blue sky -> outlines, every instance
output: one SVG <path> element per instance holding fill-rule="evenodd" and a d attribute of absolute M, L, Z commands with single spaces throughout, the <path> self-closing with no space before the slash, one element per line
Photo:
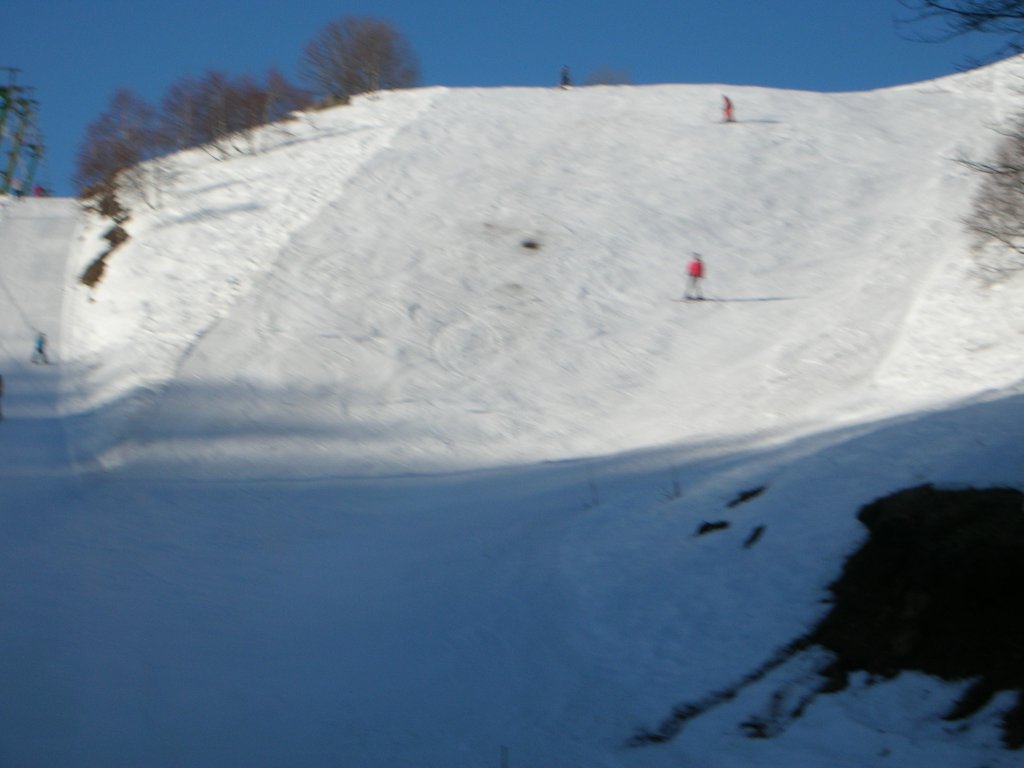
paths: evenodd
<path fill-rule="evenodd" d="M 671 82 L 740 84 L 826 91 L 862 90 L 924 80 L 955 72 L 973 56 L 982 56 L 998 47 L 992 39 L 960 40 L 938 45 L 908 39 L 924 27 L 897 28 L 894 19 L 908 14 L 897 0 L 741 0 L 503 0 L 499 2 L 456 0 L 390 0 L 334 2 L 319 0 L 174 0 L 154 3 L 147 0 L 0 0 L 6 38 L 0 50 L 0 66 L 19 67 L 18 84 L 34 88 L 47 156 L 42 179 L 60 194 L 70 194 L 74 157 L 87 125 L 105 109 L 114 90 L 126 86 L 156 104 L 171 82 L 212 69 L 261 77 L 273 65 L 294 79 L 303 47 L 329 21 L 349 14 L 389 19 L 406 37 L 419 57 L 424 84 L 458 86 L 553 85 L 563 64 L 570 65 L 577 79 L 603 67 L 626 73 L 637 84 Z"/>

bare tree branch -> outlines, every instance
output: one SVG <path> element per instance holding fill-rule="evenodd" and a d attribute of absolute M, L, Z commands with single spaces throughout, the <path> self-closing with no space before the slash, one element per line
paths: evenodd
<path fill-rule="evenodd" d="M 993 60 L 1024 51 L 1024 0 L 900 0 L 901 4 L 913 14 L 908 18 L 901 20 L 901 24 L 921 27 L 933 21 L 940 21 L 940 27 L 934 31 L 916 33 L 918 39 L 930 42 L 943 42 L 954 38 L 977 33 L 992 35 L 1001 39 L 989 59 Z"/>
<path fill-rule="evenodd" d="M 300 75 L 319 96 L 337 99 L 346 99 L 359 93 L 416 86 L 419 80 L 419 70 L 415 55 L 403 36 L 386 20 L 355 17 L 346 17 L 328 24 L 306 45 L 300 66 Z"/>
<path fill-rule="evenodd" d="M 1024 254 L 1024 118 L 1019 118 L 1012 130 L 1006 132 L 991 160 L 985 161 L 961 159 L 962 164 L 984 176 L 974 201 L 972 212 L 966 220 L 966 225 L 975 237 L 975 249 L 978 254 L 985 254 L 982 265 L 987 271 L 1005 275 L 1024 269 L 1024 261 L 1016 257 Z M 994 244 L 1001 247 L 994 250 L 987 247 Z M 1006 254 L 1007 249 L 1017 256 Z"/>

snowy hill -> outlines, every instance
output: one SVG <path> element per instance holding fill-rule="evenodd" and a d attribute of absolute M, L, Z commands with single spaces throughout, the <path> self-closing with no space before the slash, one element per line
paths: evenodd
<path fill-rule="evenodd" d="M 265 151 L 219 164 L 200 151 L 176 165 L 158 211 L 132 204 L 131 239 L 114 257 L 109 275 L 95 291 L 77 293 L 71 345 L 94 372 L 83 398 L 87 406 L 131 411 L 98 455 L 105 464 L 187 457 L 188 462 L 259 473 L 267 460 L 305 474 L 464 467 L 596 455 L 702 437 L 790 432 L 798 425 L 892 415 L 927 400 L 937 402 L 1017 380 L 1013 362 L 950 378 L 943 357 L 961 353 L 957 347 L 920 350 L 917 317 L 949 304 L 942 287 L 961 285 L 954 274 L 930 281 L 950 263 L 969 274 L 959 219 L 976 179 L 952 158 L 986 152 L 1012 82 L 998 70 L 926 86 L 865 94 L 825 95 L 734 88 L 743 122 L 717 124 L 717 90 L 709 87 L 594 88 L 572 91 L 436 89 L 394 94 L 303 119 L 259 140 Z M 709 265 L 708 289 L 719 302 L 699 307 L 677 305 L 690 251 L 702 251 Z M 237 436 L 239 422 L 274 425 L 257 450 Z M 1001 315 L 984 306 L 962 308 L 956 327 L 977 315 Z"/>
<path fill-rule="evenodd" d="M 748 740 L 737 723 L 809 688 L 824 651 L 801 653 L 664 745 L 628 748 L 630 735 L 747 674 L 822 618 L 827 588 L 864 535 L 855 513 L 874 498 L 919 483 L 1022 485 L 1021 279 L 986 282 L 961 225 L 979 180 L 955 158 L 988 156 L 1015 104 L 1018 61 L 938 81 L 867 93 L 823 94 L 730 87 L 739 123 L 719 123 L 720 87 L 684 86 L 392 92 L 267 128 L 222 159 L 197 149 L 150 167 L 145 195 L 122 190 L 130 239 L 111 253 L 95 288 L 75 281 L 104 249 L 109 219 L 83 214 L 66 253 L 66 262 L 35 278 L 46 302 L 4 317 L 4 367 L 61 394 L 36 417 L 9 388 L 0 445 L 6 480 L 3 611 L 16 618 L 0 631 L 6 690 L 0 697 L 6 764 L 147 765 L 497 765 L 504 746 L 512 765 L 1011 765 L 1018 756 L 999 747 L 998 721 L 1013 699 L 1004 692 L 959 730 L 940 719 L 966 687 L 913 673 L 820 699 L 772 740 Z M 707 302 L 681 302 L 685 263 L 695 250 L 708 261 Z M 16 363 L 40 326 L 50 326 L 59 371 Z M 38 236 L 5 217 L 0 235 L 29 254 Z M 24 441 L 61 448 L 18 459 Z M 730 523 L 711 536 L 693 535 L 708 520 Z M 28 268 L 2 263 L 5 286 Z M 764 490 L 733 508 L 738 492 Z"/>

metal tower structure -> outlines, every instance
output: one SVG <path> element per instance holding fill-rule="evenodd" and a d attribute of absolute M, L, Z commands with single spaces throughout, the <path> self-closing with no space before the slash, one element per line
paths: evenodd
<path fill-rule="evenodd" d="M 31 98 L 31 89 L 16 84 L 18 68 L 10 67 L 0 67 L 0 71 L 7 71 L 7 85 L 0 85 L 0 193 L 18 195 L 31 193 L 39 163 L 43 156 L 44 149 L 35 120 L 37 102 Z"/>

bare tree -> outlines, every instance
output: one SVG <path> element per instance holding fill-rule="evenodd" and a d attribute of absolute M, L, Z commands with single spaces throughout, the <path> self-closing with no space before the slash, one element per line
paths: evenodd
<path fill-rule="evenodd" d="M 228 136 L 231 131 L 232 118 L 230 109 L 231 93 L 231 86 L 228 76 L 220 71 L 210 70 L 199 82 L 193 105 L 196 118 L 196 127 L 198 131 L 199 146 L 212 147 L 224 152 L 227 148 L 219 144 L 221 140 Z"/>
<path fill-rule="evenodd" d="M 346 99 L 356 94 L 385 89 L 408 88 L 419 83 L 419 70 L 415 55 L 404 37 L 388 21 L 359 17 L 347 17 L 329 23 L 306 45 L 301 61 L 301 76 L 319 96 L 337 99 Z"/>
<path fill-rule="evenodd" d="M 960 162 L 983 176 L 966 225 L 975 238 L 974 247 L 981 267 L 993 280 L 1024 269 L 1024 115 L 1019 115 L 999 144 L 993 159 L 985 162 L 963 157 Z M 1024 51 L 1024 0 L 900 0 L 914 15 L 903 23 L 927 25 L 940 22 L 937 33 L 919 35 L 920 39 L 936 42 L 974 33 L 988 34 L 997 39 L 997 48 L 989 58 L 994 59 Z"/>
<path fill-rule="evenodd" d="M 216 150 L 223 154 L 232 148 L 234 137 L 246 138 L 251 130 L 267 121 L 269 91 L 248 75 L 233 78 L 219 71 L 210 70 L 199 79 L 185 78 L 172 84 L 165 93 L 162 104 L 163 131 L 169 148 L 174 150 L 192 147 L 202 147 Z"/>
<path fill-rule="evenodd" d="M 128 89 L 120 89 L 113 96 L 107 109 L 92 123 L 87 126 L 85 137 L 77 153 L 74 179 L 80 190 L 111 183 L 117 174 L 156 155 L 159 146 L 156 113 L 138 94 Z"/>
<path fill-rule="evenodd" d="M 932 33 L 919 31 L 918 38 L 932 42 L 944 41 L 960 36 L 976 33 L 990 34 L 1003 40 L 991 57 L 995 59 L 1024 51 L 1024 0 L 900 0 L 901 4 L 912 12 L 912 16 L 902 21 L 922 28 L 934 20 L 939 22 L 939 29 Z"/>
<path fill-rule="evenodd" d="M 269 92 L 248 75 L 226 82 L 220 95 L 224 113 L 224 131 L 218 140 L 231 142 L 231 146 L 238 151 L 244 151 L 235 138 L 247 142 L 249 151 L 254 151 L 253 136 L 255 129 L 266 123 L 266 117 L 269 105 Z"/>
<path fill-rule="evenodd" d="M 267 71 L 265 88 L 267 95 L 266 110 L 264 116 L 264 122 L 274 122 L 284 119 L 292 112 L 309 106 L 311 99 L 311 94 L 292 83 L 274 67 Z"/>
<path fill-rule="evenodd" d="M 106 111 L 88 126 L 76 159 L 75 181 L 81 192 L 94 187 L 104 187 L 111 192 L 115 184 L 122 189 L 135 189 L 146 203 L 153 206 L 160 189 L 168 180 L 168 167 L 160 158 L 179 149 L 199 147 L 215 150 L 223 157 L 230 151 L 255 151 L 253 129 L 282 118 L 292 111 L 309 105 L 310 95 L 291 83 L 274 68 L 267 73 L 265 86 L 246 74 L 235 78 L 212 69 L 200 78 L 186 77 L 171 84 L 165 93 L 158 113 L 132 90 L 122 89 L 115 93 Z"/>
<path fill-rule="evenodd" d="M 975 235 L 975 251 L 986 254 L 982 266 L 993 280 L 1024 269 L 1024 118 L 1018 118 L 1017 123 L 1002 139 L 992 160 L 987 162 L 965 160 L 960 161 L 984 176 L 974 201 L 972 212 L 966 221 L 969 230 Z"/>
<path fill-rule="evenodd" d="M 219 71 L 210 70 L 200 78 L 187 77 L 174 82 L 166 91 L 162 101 L 162 130 L 169 150 L 196 147 L 206 147 L 225 151 L 234 144 L 234 137 L 248 138 L 254 128 L 279 120 L 291 112 L 309 105 L 311 98 L 309 93 L 292 84 L 276 68 L 267 72 L 265 85 L 250 76 L 231 77 Z"/>
<path fill-rule="evenodd" d="M 194 146 L 200 143 L 197 114 L 200 90 L 199 81 L 187 76 L 174 82 L 165 90 L 161 103 L 162 134 L 170 150 L 176 150 Z"/>

